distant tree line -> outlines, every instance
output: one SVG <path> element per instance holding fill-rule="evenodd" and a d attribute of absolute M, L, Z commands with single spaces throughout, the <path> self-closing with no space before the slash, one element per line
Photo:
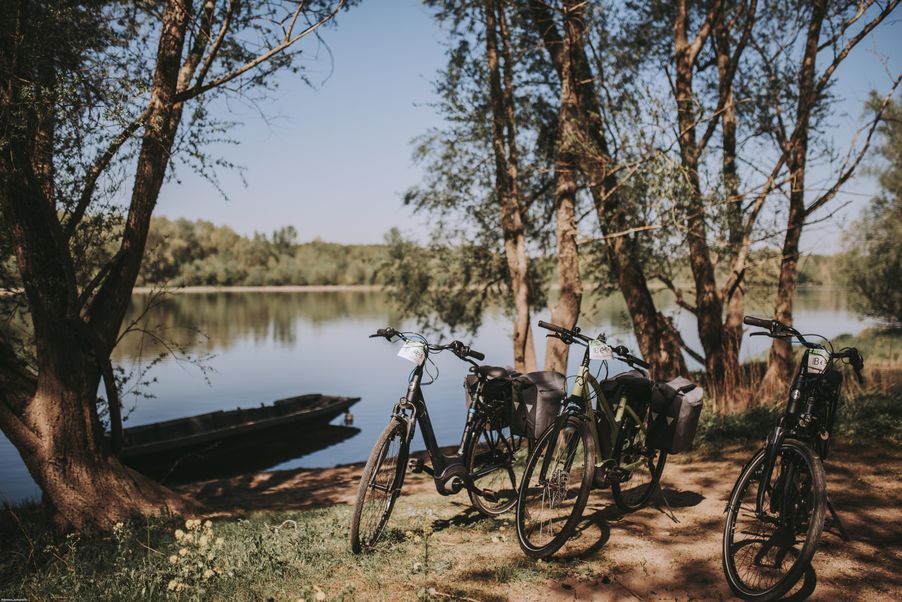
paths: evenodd
<path fill-rule="evenodd" d="M 251 236 L 243 236 L 227 226 L 214 224 L 204 220 L 171 219 L 156 216 L 151 223 L 146 252 L 138 281 L 142 285 L 204 286 L 317 285 L 369 285 L 382 283 L 379 268 L 386 260 L 386 247 L 382 245 L 346 245 L 316 240 L 299 244 L 295 227 L 286 226 L 275 231 L 269 236 L 257 233 Z"/>

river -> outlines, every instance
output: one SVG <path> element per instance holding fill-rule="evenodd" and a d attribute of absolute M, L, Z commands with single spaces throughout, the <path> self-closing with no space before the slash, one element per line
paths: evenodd
<path fill-rule="evenodd" d="M 398 345 L 366 336 L 384 325 L 415 330 L 415 323 L 401 320 L 393 309 L 390 292 L 237 292 L 185 293 L 169 296 L 146 312 L 139 324 L 173 342 L 194 359 L 165 353 L 165 349 L 137 331 L 127 335 L 114 353 L 114 364 L 139 377 L 130 381 L 148 383 L 123 398 L 127 413 L 126 427 L 221 409 L 253 406 L 304 393 L 319 393 L 362 397 L 352 409 L 359 434 L 332 447 L 271 467 L 275 469 L 303 467 L 327 467 L 366 459 L 396 400 L 404 394 L 411 364 L 396 356 Z M 468 366 L 447 352 L 434 357 L 439 374 L 435 383 L 423 389 L 440 445 L 458 442 L 466 411 L 461 383 Z M 845 333 L 856 333 L 869 324 L 850 309 L 845 292 L 825 289 L 799 290 L 796 299 L 796 323 L 805 330 L 831 337 Z M 604 331 L 612 341 L 636 348 L 620 296 L 598 299 L 586 298 L 581 326 L 593 334 Z M 511 323 L 501 310 L 488 310 L 478 334 L 456 336 L 486 354 L 486 363 L 511 364 Z M 40 494 L 14 447 L 0 435 L 0 501 L 15 503 L 38 498 Z M 676 322 L 688 344 L 698 348 L 693 316 L 684 311 L 676 313 Z M 767 349 L 769 338 L 744 338 L 743 357 L 759 355 Z M 127 324 L 141 316 L 150 296 L 135 294 Z M 768 315 L 767 303 L 753 298 L 750 311 Z M 547 311 L 534 316 L 533 321 L 549 318 Z M 571 364 L 578 363 L 577 353 L 572 353 Z M 626 368 L 612 364 L 612 373 Z M 544 349 L 539 346 L 540 364 Z"/>

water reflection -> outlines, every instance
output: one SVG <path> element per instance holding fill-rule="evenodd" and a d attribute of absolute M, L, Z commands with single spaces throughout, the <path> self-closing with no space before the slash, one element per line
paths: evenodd
<path fill-rule="evenodd" d="M 202 355 L 211 353 L 209 383 L 196 368 L 167 356 L 147 373 L 154 399 L 127 397 L 124 402 L 133 409 L 125 426 L 132 426 L 222 409 L 254 406 L 307 392 L 362 397 L 354 409 L 355 425 L 361 432 L 325 450 L 296 459 L 281 458 L 277 468 L 320 467 L 364 460 L 387 420 L 391 407 L 404 392 L 411 365 L 396 356 L 398 346 L 366 336 L 384 325 L 414 329 L 417 325 L 401 320 L 393 311 L 389 293 L 371 292 L 290 293 L 286 292 L 175 294 L 147 312 L 142 324 L 149 329 L 160 329 L 191 352 Z M 449 354 L 433 356 L 439 378 L 424 390 L 440 445 L 458 444 L 465 416 L 462 382 L 468 366 Z M 848 297 L 839 290 L 800 290 L 796 297 L 796 323 L 807 331 L 819 332 L 829 337 L 858 332 L 867 324 L 848 310 Z M 603 298 L 586 296 L 581 326 L 594 334 L 603 330 L 619 343 L 636 348 L 629 320 L 620 295 Z M 490 309 L 477 336 L 460 336 L 485 355 L 488 363 L 509 365 L 512 361 L 510 320 L 498 309 Z M 19 501 L 39 494 L 14 448 L 0 436 L 0 500 Z M 126 336 L 114 354 L 114 363 L 127 369 L 156 355 L 161 349 L 137 333 Z M 688 344 L 699 348 L 693 315 L 677 311 L 675 320 Z M 743 357 L 758 356 L 767 350 L 768 338 L 744 338 Z M 769 314 L 773 305 L 764 292 L 750 295 L 750 313 Z M 135 294 L 129 322 L 140 316 L 149 296 Z M 664 310 L 673 310 L 672 297 L 659 293 Z M 547 311 L 533 315 L 533 321 L 550 318 Z M 580 358 L 571 354 L 572 374 Z M 612 361 L 612 373 L 625 368 Z M 537 348 L 541 365 L 545 348 Z"/>

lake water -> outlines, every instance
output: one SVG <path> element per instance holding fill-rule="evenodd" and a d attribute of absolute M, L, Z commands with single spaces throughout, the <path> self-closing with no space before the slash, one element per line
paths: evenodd
<path fill-rule="evenodd" d="M 190 353 L 201 357 L 206 370 L 169 356 L 152 365 L 141 380 L 153 382 L 145 389 L 153 398 L 124 397 L 128 413 L 126 427 L 221 409 L 253 406 L 304 393 L 319 393 L 362 397 L 352 409 L 356 425 L 362 433 L 332 447 L 273 467 L 277 469 L 301 467 L 327 467 L 366 459 L 375 440 L 386 423 L 391 407 L 405 391 L 411 364 L 396 356 L 399 345 L 366 337 L 378 328 L 391 325 L 397 328 L 416 329 L 416 324 L 400 320 L 393 308 L 389 292 L 224 292 L 179 294 L 167 298 L 148 312 L 142 324 L 183 346 Z M 440 377 L 424 390 L 440 445 L 457 444 L 466 414 L 462 384 L 468 366 L 449 353 L 434 356 Z M 817 332 L 829 337 L 859 331 L 869 324 L 851 311 L 845 293 L 833 290 L 802 290 L 796 297 L 796 322 L 807 332 Z M 601 299 L 586 298 L 581 327 L 593 334 L 604 331 L 610 339 L 636 349 L 626 312 L 619 296 Z M 476 336 L 461 334 L 456 337 L 485 353 L 487 363 L 509 365 L 512 361 L 510 320 L 500 311 L 489 311 Z M 18 502 L 39 497 L 39 492 L 15 449 L 0 435 L 0 501 Z M 128 334 L 114 354 L 114 363 L 128 370 L 145 368 L 162 349 L 138 333 Z M 688 344 L 698 348 L 693 316 L 685 312 L 676 313 L 676 322 Z M 743 357 L 750 357 L 765 352 L 769 338 L 744 338 Z M 149 298 L 136 293 L 128 322 L 138 317 Z M 752 299 L 750 311 L 768 315 L 770 304 Z M 533 321 L 550 318 L 547 311 L 533 316 Z M 577 365 L 581 357 L 571 353 L 571 365 Z M 626 366 L 612 365 L 612 372 L 622 371 Z M 544 347 L 537 348 L 541 363 Z M 422 446 L 418 435 L 413 444 Z"/>

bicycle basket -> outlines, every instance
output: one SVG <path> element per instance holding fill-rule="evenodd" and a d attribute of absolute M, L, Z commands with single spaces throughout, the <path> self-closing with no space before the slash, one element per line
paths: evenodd
<path fill-rule="evenodd" d="M 656 383 L 652 393 L 647 442 L 650 447 L 671 453 L 680 453 L 689 449 L 693 442 L 698 424 L 703 402 L 703 389 L 685 378 L 678 377 L 666 383 Z"/>
<path fill-rule="evenodd" d="M 512 379 L 512 398 L 510 424 L 512 433 L 535 441 L 549 427 L 558 415 L 566 393 L 566 377 L 557 371 L 540 371 L 518 376 Z"/>

